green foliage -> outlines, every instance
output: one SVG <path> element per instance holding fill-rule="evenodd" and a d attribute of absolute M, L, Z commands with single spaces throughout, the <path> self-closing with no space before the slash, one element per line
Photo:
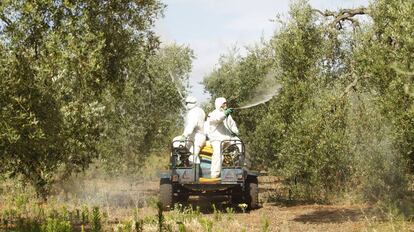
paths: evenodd
<path fill-rule="evenodd" d="M 192 205 L 186 206 L 181 205 L 183 204 L 175 204 L 174 206 L 174 210 L 167 216 L 167 220 L 171 220 L 178 221 L 184 223 L 190 222 L 190 221 L 199 219 L 202 215 L 200 212 L 200 208 L 199 206 L 195 209 L 194 210 Z"/>
<path fill-rule="evenodd" d="M 163 207 L 161 202 L 158 202 L 157 205 L 157 213 L 158 211 L 157 217 L 158 227 L 158 231 L 161 232 L 164 230 L 165 224 L 164 226 L 165 219 L 163 213 Z"/>
<path fill-rule="evenodd" d="M 133 221 L 126 221 L 121 223 L 119 223 L 115 226 L 114 231 L 121 232 L 138 231 L 139 228 L 134 230 L 134 225 Z"/>
<path fill-rule="evenodd" d="M 280 73 L 278 78 L 282 81 L 283 89 L 279 97 L 270 103 L 270 109 L 264 120 L 259 123 L 257 130 L 258 135 L 253 142 L 252 150 L 259 154 L 263 154 L 258 161 L 265 163 L 270 161 L 273 165 L 272 169 L 283 175 L 288 180 L 292 180 L 291 184 L 300 181 L 301 186 L 291 186 L 295 189 L 300 188 L 297 193 L 305 195 L 297 197 L 306 197 L 310 198 L 317 197 L 324 198 L 323 189 L 339 186 L 337 182 L 332 182 L 329 175 L 342 168 L 336 160 L 327 158 L 336 154 L 335 140 L 331 145 L 329 140 L 333 138 L 338 125 L 334 125 L 337 112 L 331 110 L 332 96 L 329 92 L 318 89 L 325 76 L 317 78 L 321 74 L 320 65 L 324 60 L 322 55 L 323 45 L 322 29 L 315 25 L 315 19 L 309 6 L 299 2 L 292 5 L 291 14 L 292 18 L 272 41 L 273 46 L 277 55 L 275 69 Z M 337 154 L 339 158 L 342 154 Z"/>
<path fill-rule="evenodd" d="M 82 206 L 81 217 L 81 223 L 84 225 L 88 223 L 89 221 L 89 208 L 85 205 Z"/>
<path fill-rule="evenodd" d="M 271 66 L 274 61 L 274 53 L 269 44 L 264 42 L 253 47 L 249 48 L 249 55 L 246 57 L 239 56 L 235 51 L 227 55 L 223 55 L 220 59 L 220 68 L 213 71 L 203 82 L 206 89 L 211 93 L 213 102 L 211 103 L 214 106 L 214 99 L 217 97 L 225 97 L 232 107 L 236 107 L 244 101 L 248 100 L 251 96 L 251 90 L 253 89 L 263 81 L 267 75 L 274 75 L 271 71 Z M 236 111 L 233 115 L 238 124 L 239 129 L 243 131 L 254 131 L 259 121 L 267 111 L 266 107 L 262 106 L 258 106 L 253 109 L 248 109 L 241 111 Z M 249 133 L 244 133 L 243 136 L 244 141 L 249 141 L 254 138 L 254 135 Z M 215 107 L 210 107 L 206 112 L 210 111 Z"/>
<path fill-rule="evenodd" d="M 94 232 L 98 232 L 102 231 L 101 216 L 99 209 L 99 207 L 93 207 L 92 211 L 91 220 L 91 231 Z"/>
<path fill-rule="evenodd" d="M 110 123 L 106 124 L 105 133 L 100 149 L 101 157 L 109 173 L 113 174 L 129 172 L 130 173 L 135 173 L 142 168 L 145 160 L 150 154 L 158 151 L 163 148 L 173 135 L 177 128 L 177 120 L 181 111 L 182 104 L 180 95 L 177 89 L 184 91 L 183 83 L 187 81 L 188 75 L 191 69 L 192 52 L 189 48 L 176 45 L 171 45 L 160 49 L 147 60 L 145 65 L 148 70 L 148 74 L 144 77 L 140 76 L 140 67 L 143 64 L 133 63 L 134 67 L 130 75 L 131 79 L 127 80 L 125 90 L 120 98 L 107 98 L 107 113 Z"/>
<path fill-rule="evenodd" d="M 67 178 L 72 172 L 84 171 L 94 159 L 99 158 L 110 165 L 114 164 L 112 170 L 116 172 L 133 167 L 137 169 L 148 153 L 159 147 L 175 128 L 176 123 L 173 119 L 177 118 L 181 107 L 180 96 L 174 86 L 178 86 L 182 90 L 191 66 L 192 53 L 190 49 L 174 45 L 160 49 L 158 38 L 152 30 L 155 20 L 162 15 L 164 5 L 157 0 L 151 1 L 128 0 L 124 1 L 57 1 L 49 0 L 29 2 L 25 1 L 18 2 L 6 0 L 0 4 L 0 98 L 0 174 L 6 174 L 12 177 L 21 177 L 34 186 L 40 197 L 46 198 L 51 184 L 58 180 Z M 169 71 L 177 78 L 173 81 L 169 75 Z"/>
<path fill-rule="evenodd" d="M 362 180 L 365 187 L 363 192 L 366 199 L 375 200 L 382 199 L 386 201 L 394 202 L 403 197 L 407 190 L 407 174 L 412 174 L 413 168 L 413 145 L 414 133 L 413 122 L 414 118 L 413 109 L 414 103 L 409 90 L 413 84 L 413 80 L 407 71 L 413 70 L 413 64 L 412 60 L 414 44 L 413 36 L 408 32 L 413 29 L 414 19 L 413 15 L 414 9 L 414 3 L 409 1 L 387 1 L 377 0 L 371 6 L 371 15 L 373 23 L 364 31 L 355 36 L 356 44 L 352 57 L 355 61 L 355 67 L 353 71 L 360 77 L 361 87 L 366 91 L 365 96 L 360 97 L 359 110 L 358 116 L 361 128 L 358 132 L 362 137 L 357 138 L 367 143 L 363 145 L 369 149 L 355 151 L 355 155 L 359 158 L 361 166 L 369 164 L 368 169 L 361 167 L 356 174 L 358 180 Z"/>
<path fill-rule="evenodd" d="M 213 230 L 214 222 L 211 220 L 207 218 L 201 218 L 200 221 L 200 223 L 206 232 L 212 232 Z"/>
<path fill-rule="evenodd" d="M 379 201 L 377 200 L 396 202 L 403 197 L 407 186 L 406 171 L 405 167 L 407 161 L 399 154 L 394 145 L 391 122 L 385 116 L 381 114 L 376 104 L 378 100 L 365 93 L 359 94 L 355 93 L 349 96 L 351 102 L 347 117 L 348 117 L 347 136 L 351 145 L 353 146 L 349 146 L 349 153 L 353 155 L 351 165 L 354 175 L 352 182 L 355 191 L 362 193 L 363 198 L 372 201 Z"/>
<path fill-rule="evenodd" d="M 34 220 L 26 220 L 20 219 L 18 220 L 17 221 L 16 226 L 14 229 L 14 231 L 23 232 L 42 232 L 51 231 L 53 230 L 48 230 L 41 226 L 41 225 L 38 221 Z M 63 231 L 65 231 L 64 229 Z"/>
<path fill-rule="evenodd" d="M 357 191 L 365 200 L 374 201 L 382 200 L 391 201 L 403 198 L 408 187 L 407 176 L 413 174 L 414 154 L 414 36 L 414 1 L 376 0 L 370 4 L 366 21 L 359 27 L 344 20 L 332 26 L 332 18 L 320 17 L 305 0 L 296 0 L 291 5 L 290 18 L 282 24 L 271 40 L 263 41 L 249 48 L 246 56 L 239 56 L 236 50 L 220 58 L 218 67 L 203 82 L 213 98 L 221 96 L 227 98 L 230 106 L 235 107 L 254 97 L 253 90 L 269 77 L 284 87 L 279 95 L 265 104 L 235 112 L 234 117 L 237 122 L 254 167 L 260 170 L 266 169 L 283 177 L 295 198 L 325 201 L 344 191 Z M 174 44 L 162 47 L 152 29 L 156 19 L 162 15 L 164 5 L 157 0 L 145 1 L 134 0 L 116 1 L 21 1 L 3 0 L 0 6 L 0 177 L 6 176 L 18 179 L 33 186 L 40 197 L 45 198 L 54 182 L 86 169 L 97 158 L 111 175 L 128 172 L 137 173 L 150 155 L 160 153 L 181 124 L 182 96 L 186 94 L 186 84 L 194 55 L 190 48 Z M 18 194 L 12 206 L 3 212 L 6 224 L 25 214 L 28 199 Z M 65 227 L 71 213 L 64 209 L 61 216 L 56 210 L 43 229 Z M 99 210 L 93 210 L 91 219 L 88 208 L 84 207 L 78 216 L 83 224 L 100 221 Z M 164 218 L 161 212 L 158 216 L 159 230 L 166 229 Z M 221 213 L 215 210 L 214 217 L 221 221 Z M 44 218 L 45 213 L 39 208 L 39 218 Z M 199 217 L 187 212 L 184 216 Z"/>
<path fill-rule="evenodd" d="M 220 210 L 218 209 L 217 208 L 215 204 L 212 205 L 213 213 L 215 221 L 221 221 L 222 219 L 222 214 Z"/>
<path fill-rule="evenodd" d="M 235 213 L 234 208 L 228 207 L 227 206 L 225 210 L 226 212 L 227 220 L 231 220 L 230 221 L 234 219 L 234 215 Z"/>
<path fill-rule="evenodd" d="M 372 21 L 367 21 L 360 27 L 343 22 L 334 26 L 330 17 L 320 17 L 306 1 L 297 0 L 292 2 L 289 19 L 284 22 L 271 40 L 250 49 L 245 57 L 232 53 L 222 57 L 217 68 L 204 81 L 207 90 L 215 97 L 222 96 L 230 99 L 230 105 L 236 107 L 242 102 L 254 96 L 249 95 L 268 75 L 283 86 L 279 95 L 263 105 L 235 112 L 235 118 L 241 130 L 241 135 L 247 146 L 253 166 L 259 170 L 266 169 L 284 178 L 293 198 L 321 201 L 328 201 L 344 191 L 350 191 L 361 195 L 364 200 L 374 201 L 402 199 L 407 189 L 407 174 L 412 174 L 414 130 L 413 125 L 413 58 L 414 40 L 412 36 L 414 21 L 414 3 L 410 1 L 374 1 L 367 12 Z"/>
<path fill-rule="evenodd" d="M 72 231 L 70 222 L 69 221 L 65 221 L 58 219 L 47 218 L 46 222 L 43 226 L 42 224 L 42 232 L 57 232 L 55 231 L 64 232 L 70 232 Z"/>
<path fill-rule="evenodd" d="M 137 219 L 134 223 L 135 229 L 137 232 L 142 232 L 143 230 L 143 225 L 144 223 L 142 219 L 138 220 Z"/>
<path fill-rule="evenodd" d="M 410 166 L 412 167 L 414 146 L 412 142 L 414 138 L 413 117 L 413 100 L 410 96 L 410 89 L 414 81 L 409 73 L 398 71 L 400 70 L 413 71 L 413 58 L 414 40 L 410 31 L 413 30 L 414 19 L 413 15 L 414 9 L 414 3 L 410 1 L 386 1 L 378 0 L 372 6 L 372 11 L 373 25 L 367 33 L 358 37 L 359 46 L 356 48 L 354 56 L 356 61 L 358 74 L 364 77 L 362 84 L 364 88 L 368 88 L 375 92 L 378 97 L 379 105 L 383 115 L 392 123 L 391 134 L 395 142 L 394 146 L 397 150 L 397 152 L 410 160 Z"/>
<path fill-rule="evenodd" d="M 261 231 L 264 232 L 268 232 L 269 230 L 269 220 L 267 218 L 263 218 L 265 219 L 262 219 L 262 226 Z"/>
<path fill-rule="evenodd" d="M 187 231 L 185 225 L 181 222 L 177 222 L 178 226 L 178 231 L 181 232 L 186 232 Z"/>

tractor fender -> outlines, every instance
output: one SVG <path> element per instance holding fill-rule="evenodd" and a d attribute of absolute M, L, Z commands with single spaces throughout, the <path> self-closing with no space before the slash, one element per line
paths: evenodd
<path fill-rule="evenodd" d="M 170 179 L 172 174 L 171 170 L 163 170 L 158 172 L 158 177 L 161 179 Z"/>
<path fill-rule="evenodd" d="M 247 173 L 247 178 L 252 177 L 259 177 L 260 175 L 261 174 L 257 171 L 252 171 L 248 170 Z"/>

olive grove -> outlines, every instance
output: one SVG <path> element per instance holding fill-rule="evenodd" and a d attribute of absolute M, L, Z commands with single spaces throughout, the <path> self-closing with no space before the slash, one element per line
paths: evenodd
<path fill-rule="evenodd" d="M 146 158 L 152 150 L 164 142 L 166 137 L 161 135 L 169 134 L 176 124 L 181 108 L 181 98 L 176 88 L 183 88 L 191 67 L 192 51 L 186 47 L 174 45 L 160 47 L 160 41 L 153 31 L 154 21 L 162 16 L 164 5 L 157 0 L 143 1 L 133 0 L 103 1 L 63 0 L 15 1 L 4 0 L 0 5 L 0 173 L 9 177 L 17 177 L 34 186 L 40 196 L 45 197 L 51 184 L 58 180 L 66 178 L 72 173 L 85 170 L 94 159 L 101 159 L 110 170 L 121 170 Z M 175 80 L 171 79 L 169 75 L 174 75 Z"/>
<path fill-rule="evenodd" d="M 204 80 L 205 89 L 211 94 L 213 100 L 217 97 L 227 97 L 230 107 L 239 107 L 244 102 L 254 97 L 254 90 L 270 77 L 282 86 L 280 93 L 267 102 L 251 108 L 236 110 L 234 114 L 254 169 L 268 171 L 284 180 L 291 198 L 326 202 L 345 193 L 353 193 L 364 201 L 379 201 L 402 202 L 407 196 L 414 169 L 414 2 L 406 0 L 373 0 L 368 7 L 332 11 L 312 8 L 307 0 L 294 0 L 288 17 L 274 20 L 279 26 L 271 39 L 263 40 L 247 49 L 247 55 L 241 55 L 236 52 L 222 55 L 217 66 Z M 167 148 L 171 138 L 182 125 L 182 95 L 186 95 L 189 75 L 194 57 L 191 48 L 175 44 L 163 45 L 154 31 L 154 22 L 162 16 L 166 6 L 159 0 L 43 0 L 31 1 L 1 0 L 0 8 L 0 176 L 18 179 L 33 186 L 40 197 L 45 198 L 53 183 L 85 170 L 96 160 L 112 175 L 128 172 L 135 173 L 149 156 Z"/>
<path fill-rule="evenodd" d="M 246 141 L 253 166 L 259 170 L 267 170 L 284 178 L 294 198 L 327 201 L 345 192 L 354 192 L 363 199 L 371 201 L 401 199 L 408 188 L 407 181 L 413 170 L 413 90 L 414 22 L 414 1 L 388 0 L 375 0 L 367 8 L 347 9 L 336 11 L 326 11 L 312 8 L 307 1 L 294 1 L 291 6 L 289 19 L 279 20 L 280 26 L 272 38 L 249 48 L 246 57 L 231 53 L 223 55 L 216 69 L 204 79 L 204 84 L 213 97 L 222 96 L 229 98 L 233 107 L 250 98 L 251 92 L 264 78 L 270 75 L 283 86 L 279 95 L 265 104 L 235 112 L 235 118 L 241 128 L 242 137 Z"/>

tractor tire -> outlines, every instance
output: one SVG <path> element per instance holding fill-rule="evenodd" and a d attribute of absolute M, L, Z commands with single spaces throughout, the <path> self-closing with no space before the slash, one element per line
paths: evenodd
<path fill-rule="evenodd" d="M 231 204 L 235 207 L 236 207 L 240 204 L 243 203 L 243 191 L 241 187 L 239 186 L 237 187 L 236 187 L 232 190 L 231 195 Z"/>
<path fill-rule="evenodd" d="M 245 199 L 248 206 L 248 209 L 252 210 L 253 209 L 257 209 L 259 206 L 259 195 L 258 182 L 257 177 L 251 177 L 253 178 L 248 178 L 247 180 L 245 192 Z"/>
<path fill-rule="evenodd" d="M 187 203 L 189 198 L 189 194 L 188 191 L 184 190 L 182 190 L 178 193 L 177 200 L 178 202 L 184 204 L 186 204 Z"/>
<path fill-rule="evenodd" d="M 174 198 L 173 194 L 174 194 L 173 186 L 170 180 L 168 179 L 161 179 L 160 182 L 160 194 L 159 198 L 160 202 L 162 205 L 163 210 L 167 210 L 171 209 L 174 205 Z"/>

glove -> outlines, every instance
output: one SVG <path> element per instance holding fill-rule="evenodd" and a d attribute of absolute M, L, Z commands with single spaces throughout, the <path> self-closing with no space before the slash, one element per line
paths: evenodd
<path fill-rule="evenodd" d="M 229 108 L 225 110 L 224 113 L 226 117 L 230 115 L 230 114 L 234 112 L 234 109 L 233 108 Z"/>
<path fill-rule="evenodd" d="M 182 143 L 185 142 L 186 138 L 183 134 L 180 138 L 180 142 Z"/>

